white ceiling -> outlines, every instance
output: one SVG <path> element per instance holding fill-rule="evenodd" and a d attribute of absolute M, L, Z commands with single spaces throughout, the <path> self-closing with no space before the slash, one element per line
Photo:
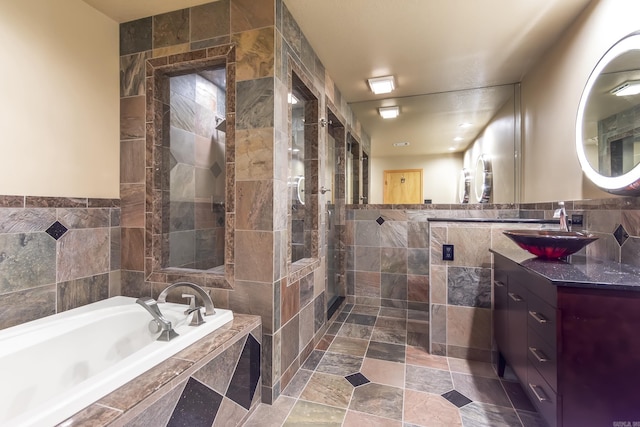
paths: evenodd
<path fill-rule="evenodd" d="M 474 129 L 468 131 L 459 149 L 470 143 L 501 103 L 490 94 L 499 94 L 501 90 L 490 90 L 488 95 L 477 91 L 470 93 L 454 93 L 460 90 L 486 87 L 520 82 L 527 72 L 588 4 L 592 0 L 283 0 L 345 99 L 352 107 L 372 141 L 372 157 L 384 155 L 415 155 L 447 151 L 452 143 L 442 130 L 448 126 L 450 134 L 457 132 L 463 116 L 474 113 Z M 83 0 L 120 23 L 126 21 L 208 2 L 200 0 Z M 400 99 L 389 101 L 401 106 L 403 113 L 418 108 L 420 95 L 438 93 L 436 104 L 422 109 L 437 110 L 381 122 L 374 113 L 376 105 L 383 105 L 385 96 L 374 95 L 367 89 L 366 78 L 392 74 L 396 79 L 397 89 L 392 94 L 394 98 L 408 97 L 404 107 Z M 407 140 L 413 144 L 400 150 L 391 148 L 391 143 Z M 476 104 L 485 105 L 485 112 L 474 108 Z M 425 129 L 424 122 L 439 124 Z M 431 134 L 429 129 L 437 129 L 439 133 Z M 371 105 L 363 101 L 374 101 Z"/>

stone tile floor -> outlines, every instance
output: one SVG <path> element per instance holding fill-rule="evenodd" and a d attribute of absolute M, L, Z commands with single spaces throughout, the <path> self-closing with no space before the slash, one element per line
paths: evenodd
<path fill-rule="evenodd" d="M 245 427 L 285 426 L 400 427 L 434 427 L 439 426 L 489 427 L 514 426 L 535 427 L 544 425 L 518 383 L 498 378 L 491 364 L 487 363 L 431 355 L 423 348 L 407 345 L 407 310 L 345 305 L 329 327 L 324 337 L 273 405 L 261 404 L 245 423 Z"/>

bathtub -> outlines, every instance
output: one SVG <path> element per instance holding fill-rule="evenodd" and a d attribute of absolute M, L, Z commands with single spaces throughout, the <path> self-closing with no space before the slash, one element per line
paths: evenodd
<path fill-rule="evenodd" d="M 197 327 L 189 326 L 184 312 L 186 305 L 168 303 L 159 305 L 163 314 L 171 323 L 180 336 L 168 342 L 155 341 L 158 334 L 152 334 L 147 327 L 152 316 L 132 298 L 118 296 L 0 331 L 0 425 L 5 427 L 30 426 L 51 426 L 57 424 L 181 350 L 233 319 L 233 312 L 218 308 L 215 315 L 205 317 L 206 323 Z"/>

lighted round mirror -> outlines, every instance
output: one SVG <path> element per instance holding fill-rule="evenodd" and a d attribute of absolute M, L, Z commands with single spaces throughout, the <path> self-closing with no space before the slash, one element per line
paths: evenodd
<path fill-rule="evenodd" d="M 492 183 L 492 171 L 490 158 L 486 155 L 483 154 L 477 159 L 474 177 L 474 186 L 476 199 L 478 203 L 488 203 L 491 197 Z"/>
<path fill-rule="evenodd" d="M 576 150 L 582 170 L 595 185 L 608 192 L 621 195 L 640 195 L 640 34 L 634 34 L 621 40 L 605 53 L 592 72 L 586 84 L 580 100 L 576 122 Z"/>
<path fill-rule="evenodd" d="M 303 205 L 305 204 L 304 189 L 305 181 L 305 177 L 303 176 L 298 176 L 296 179 L 295 183 L 296 189 L 296 194 L 298 202 Z"/>
<path fill-rule="evenodd" d="M 464 167 L 460 172 L 458 180 L 458 197 L 459 203 L 469 203 L 470 194 L 471 178 L 469 171 Z"/>

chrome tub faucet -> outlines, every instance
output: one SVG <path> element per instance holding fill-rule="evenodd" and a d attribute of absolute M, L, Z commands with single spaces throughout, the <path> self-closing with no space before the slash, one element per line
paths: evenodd
<path fill-rule="evenodd" d="M 160 335 L 156 340 L 163 341 L 169 341 L 179 335 L 173 328 L 171 322 L 166 319 L 162 314 L 157 304 L 157 301 L 149 297 L 140 297 L 135 302 L 143 307 L 152 315 L 153 319 L 149 325 L 149 328 L 152 333 L 156 333 L 160 330 Z"/>

